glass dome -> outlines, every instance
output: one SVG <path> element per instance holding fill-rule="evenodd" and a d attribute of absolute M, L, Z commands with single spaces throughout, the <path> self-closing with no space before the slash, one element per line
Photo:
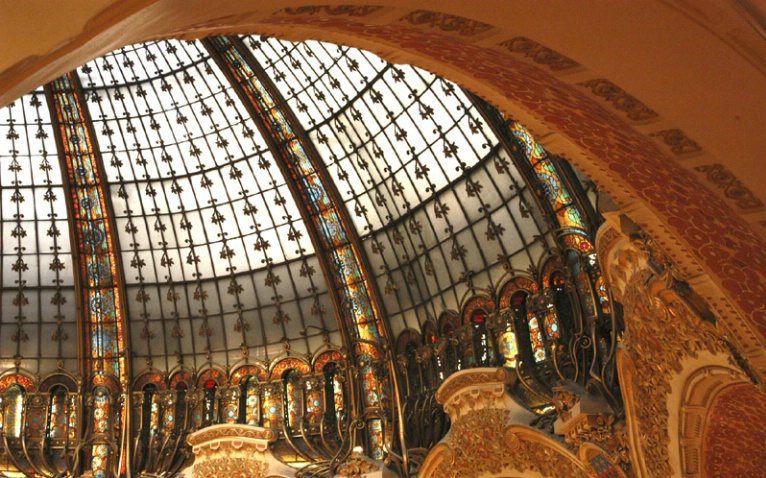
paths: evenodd
<path fill-rule="evenodd" d="M 449 374 L 466 367 L 494 365 L 518 368 L 527 381 L 519 392 L 529 409 L 538 412 L 551 404 L 539 398 L 554 379 L 568 373 L 569 362 L 556 363 L 556 344 L 583 333 L 583 319 L 602 320 L 611 314 L 592 249 L 595 217 L 578 174 L 537 145 L 527 131 L 453 83 L 414 67 L 392 64 L 361 50 L 316 42 L 292 43 L 271 38 L 246 36 L 189 41 L 161 41 L 125 47 L 94 60 L 0 111 L 0 193 L 2 197 L 2 336 L 0 395 L 13 388 L 40 394 L 71 420 L 64 429 L 41 417 L 42 428 L 66 441 L 54 442 L 69 460 L 34 455 L 0 466 L 30 474 L 65 473 L 79 460 L 105 476 L 131 466 L 135 473 L 175 473 L 188 464 L 183 456 L 152 448 L 152 437 L 163 436 L 163 447 L 184 446 L 185 433 L 216 423 L 246 423 L 280 430 L 274 452 L 288 464 L 329 463 L 348 440 L 347 427 L 362 413 L 365 431 L 358 441 L 374 459 L 399 446 L 393 432 L 403 419 L 393 411 L 433 392 Z M 99 402 L 99 419 L 78 412 L 78 395 Z M 428 448 L 439 439 L 445 421 L 411 443 Z M 85 451 L 71 451 L 86 435 L 105 430 Z M 109 453 L 108 443 L 136 443 L 132 452 Z M 319 441 L 320 423 L 338 430 Z"/>

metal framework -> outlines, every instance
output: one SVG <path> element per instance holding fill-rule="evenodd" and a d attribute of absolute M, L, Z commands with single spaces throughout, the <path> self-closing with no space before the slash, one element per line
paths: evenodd
<path fill-rule="evenodd" d="M 390 415 L 392 402 L 398 410 L 399 394 L 391 351 L 391 342 L 373 284 L 369 280 L 358 237 L 352 228 L 344 208 L 338 206 L 337 194 L 310 141 L 306 139 L 295 119 L 263 70 L 238 38 L 214 37 L 205 41 L 210 51 L 230 78 L 268 141 L 282 169 L 312 226 L 312 234 L 317 250 L 324 251 L 322 265 L 328 283 L 335 283 L 336 295 L 334 303 L 348 347 L 354 352 L 362 391 L 361 395 L 363 411 L 360 415 L 365 423 L 367 432 L 366 447 L 371 458 L 382 459 L 390 450 L 390 426 L 396 421 Z M 403 454 L 404 467 L 407 467 L 406 450 Z"/>
<path fill-rule="evenodd" d="M 285 462 L 305 465 L 300 476 L 333 476 L 357 444 L 404 476 L 416 473 L 423 458 L 450 427 L 435 398 L 435 390 L 453 372 L 475 366 L 503 366 L 517 369 L 513 392 L 548 427 L 554 386 L 561 379 L 598 387 L 616 411 L 621 407 L 613 364 L 618 324 L 595 260 L 593 233 L 598 221 L 573 173 L 536 143 L 528 131 L 449 82 L 416 68 L 393 65 L 357 49 L 250 37 L 215 37 L 195 42 L 158 42 L 121 48 L 44 87 L 61 165 L 74 260 L 75 284 L 67 289 L 56 235 L 55 190 L 46 192 L 42 211 L 52 210 L 53 252 L 44 256 L 54 276 L 51 305 L 37 308 L 61 314 L 68 289 L 76 291 L 79 377 L 63 371 L 72 356 L 59 318 L 54 335 L 59 370 L 43 376 L 40 354 L 37 378 L 24 370 L 29 330 L 53 330 L 27 321 L 25 226 L 21 206 L 26 193 L 14 117 L 0 123 L 13 149 L 6 159 L 14 181 L 0 184 L 16 224 L 0 249 L 17 282 L 2 277 L 3 295 L 11 298 L 16 321 L 0 319 L 0 332 L 13 338 L 15 371 L 0 374 L 0 420 L 4 425 L 3 445 L 18 471 L 46 476 L 90 470 L 97 476 L 173 474 L 190 464 L 186 436 L 214 423 L 247 424 L 280 431 L 271 450 Z M 29 108 L 43 107 L 33 96 Z"/>

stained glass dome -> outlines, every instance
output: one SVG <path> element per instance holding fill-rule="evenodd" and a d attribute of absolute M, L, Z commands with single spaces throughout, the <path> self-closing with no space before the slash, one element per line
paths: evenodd
<path fill-rule="evenodd" d="M 186 432 L 215 423 L 246 423 L 280 429 L 289 445 L 274 445 L 281 459 L 296 466 L 326 460 L 339 450 L 314 443 L 312 425 L 329 419 L 339 428 L 364 409 L 366 428 L 362 441 L 371 457 L 382 458 L 390 448 L 396 420 L 392 403 L 432 391 L 452 370 L 491 363 L 513 367 L 528 361 L 531 388 L 523 393 L 531 410 L 547 405 L 533 396 L 555 369 L 545 365 L 555 350 L 552 344 L 575 332 L 572 302 L 582 302 L 583 315 L 608 316 L 608 298 L 595 295 L 592 246 L 595 220 L 583 178 L 539 146 L 525 129 L 453 83 L 414 67 L 392 64 L 361 50 L 317 42 L 292 43 L 265 37 L 219 38 L 196 41 L 165 41 L 127 46 L 91 62 L 0 110 L 0 184 L 2 224 L 2 300 L 0 316 L 3 410 L 10 414 L 8 390 L 41 393 L 63 387 L 47 398 L 58 413 L 73 413 L 67 429 L 54 427 L 63 451 L 101 427 L 96 443 L 79 454 L 97 472 L 128 468 L 147 473 L 176 472 L 188 463 L 152 450 L 148 440 L 156 435 L 180 445 Z M 70 470 L 75 458 L 38 464 L 34 455 L 2 465 L 35 476 Z M 104 419 L 91 426 L 66 397 L 95 395 Z M 131 435 L 136 446 L 130 463 L 109 454 L 105 445 L 119 441 L 105 430 Z M 341 430 L 328 441 L 345 442 Z M 472 344 L 460 349 L 458 336 Z M 39 426 L 52 431 L 51 418 Z"/>

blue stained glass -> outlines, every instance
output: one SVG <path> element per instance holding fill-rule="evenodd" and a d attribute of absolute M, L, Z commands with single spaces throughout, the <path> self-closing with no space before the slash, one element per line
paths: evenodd
<path fill-rule="evenodd" d="M 560 335 L 558 324 L 558 318 L 553 311 L 550 311 L 546 314 L 544 322 L 545 334 L 548 340 L 558 339 Z"/>

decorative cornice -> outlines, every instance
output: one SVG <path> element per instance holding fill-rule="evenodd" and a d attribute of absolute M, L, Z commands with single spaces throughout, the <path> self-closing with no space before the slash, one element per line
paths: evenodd
<path fill-rule="evenodd" d="M 188 436 L 186 441 L 192 446 L 201 446 L 213 441 L 228 438 L 241 438 L 265 441 L 270 443 L 276 441 L 277 437 L 276 432 L 272 429 L 252 426 L 248 425 L 230 424 L 222 424 L 220 425 L 214 425 L 200 430 Z"/>

